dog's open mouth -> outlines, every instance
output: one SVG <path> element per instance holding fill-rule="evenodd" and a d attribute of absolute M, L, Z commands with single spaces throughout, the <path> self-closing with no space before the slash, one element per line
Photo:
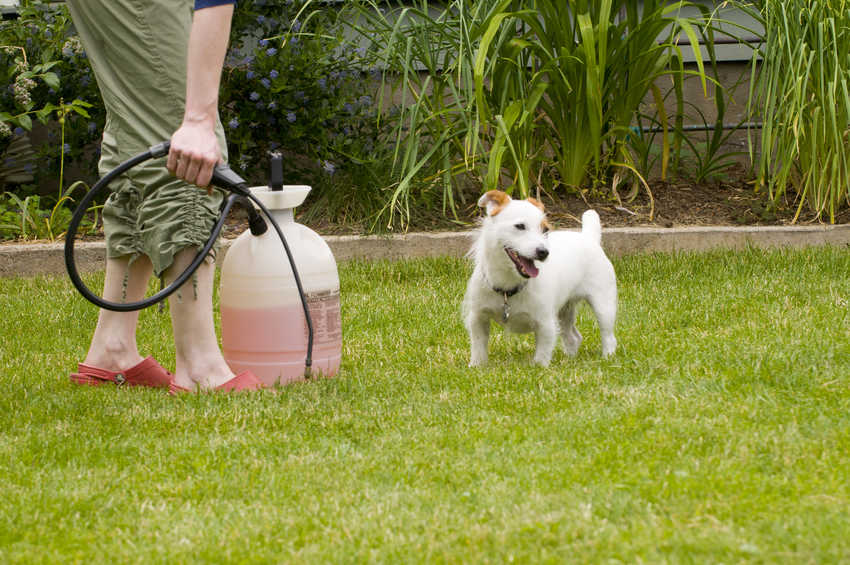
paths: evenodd
<path fill-rule="evenodd" d="M 519 274 L 525 278 L 533 278 L 539 275 L 539 269 L 534 265 L 534 261 L 521 255 L 514 250 L 505 246 L 505 250 L 508 256 L 513 262 Z"/>

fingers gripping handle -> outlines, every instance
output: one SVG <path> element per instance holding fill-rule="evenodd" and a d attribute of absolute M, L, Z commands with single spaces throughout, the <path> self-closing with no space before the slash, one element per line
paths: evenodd
<path fill-rule="evenodd" d="M 248 197 L 247 182 L 226 165 L 222 164 L 217 164 L 214 169 L 211 182 L 216 187 Z M 170 150 L 170 141 L 165 141 L 149 147 L 149 152 L 152 158 L 158 158 L 167 156 Z"/>

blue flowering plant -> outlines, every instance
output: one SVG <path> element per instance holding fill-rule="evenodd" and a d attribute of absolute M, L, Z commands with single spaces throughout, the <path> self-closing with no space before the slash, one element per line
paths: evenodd
<path fill-rule="evenodd" d="M 371 209 L 379 208 L 375 189 L 391 182 L 381 176 L 391 155 L 387 138 L 391 130 L 379 119 L 376 100 L 379 83 L 371 69 L 368 50 L 347 42 L 343 34 L 343 12 L 331 7 L 313 7 L 314 2 L 285 0 L 247 0 L 237 5 L 231 38 L 231 48 L 223 75 L 220 99 L 222 119 L 227 135 L 231 164 L 257 182 L 265 181 L 269 153 L 275 151 L 283 153 L 287 182 L 313 185 L 312 202 L 320 201 L 325 214 L 347 214 L 351 205 L 363 205 Z"/>
<path fill-rule="evenodd" d="M 93 139 L 97 124 L 92 128 L 86 125 L 98 119 L 96 108 L 79 95 L 86 95 L 93 101 L 99 100 L 81 44 L 73 33 L 70 17 L 65 7 L 36 0 L 23 0 L 18 7 L 16 17 L 0 21 L 0 70 L 8 87 L 0 89 L 0 184 L 4 191 L 0 197 L 0 238 L 31 237 L 54 239 L 60 235 L 71 215 L 67 206 L 73 192 L 81 183 L 64 186 L 64 169 L 77 158 L 77 165 L 88 160 L 82 149 Z M 85 75 L 89 75 L 90 86 L 87 90 Z M 11 146 L 16 139 L 21 141 L 13 150 Z M 55 181 L 58 175 L 58 191 Z"/>
<path fill-rule="evenodd" d="M 74 115 L 89 119 L 88 106 L 68 88 L 63 89 L 63 51 L 81 51 L 79 40 L 70 36 L 70 18 L 65 7 L 57 8 L 40 1 L 25 1 L 20 4 L 17 18 L 0 21 L 0 69 L 7 87 L 0 90 L 0 154 L 4 151 L 16 134 L 32 130 L 35 121 L 45 126 L 58 125 L 59 116 Z"/>

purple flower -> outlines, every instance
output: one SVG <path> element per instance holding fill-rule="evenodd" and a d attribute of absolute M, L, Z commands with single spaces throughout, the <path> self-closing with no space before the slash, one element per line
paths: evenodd
<path fill-rule="evenodd" d="M 278 71 L 273 69 L 273 70 L 270 71 L 269 76 L 272 79 L 276 79 L 279 75 Z"/>
<path fill-rule="evenodd" d="M 329 161 L 326 160 L 322 162 L 322 167 L 325 172 L 330 175 L 334 174 L 336 169 L 334 164 Z"/>
<path fill-rule="evenodd" d="M 326 89 L 327 83 L 326 79 L 322 77 L 323 78 L 319 78 L 317 81 L 318 86 L 322 89 Z"/>
<path fill-rule="evenodd" d="M 300 31 L 301 27 L 301 22 L 297 21 L 294 21 L 292 25 L 292 30 L 297 33 L 298 32 Z"/>
<path fill-rule="evenodd" d="M 266 20 L 265 16 L 262 15 L 258 15 L 256 19 L 257 23 L 262 25 Z"/>
<path fill-rule="evenodd" d="M 256 91 L 252 91 L 249 96 L 249 97 L 251 101 L 255 101 L 259 100 L 260 96 Z"/>
<path fill-rule="evenodd" d="M 250 70 L 246 72 L 246 79 L 253 79 L 255 75 L 254 71 Z"/>
<path fill-rule="evenodd" d="M 277 105 L 275 101 L 271 101 L 268 105 L 268 109 L 273 110 L 277 108 Z"/>
<path fill-rule="evenodd" d="M 355 111 L 354 105 L 350 103 L 346 103 L 343 107 L 346 112 L 352 115 Z"/>
<path fill-rule="evenodd" d="M 260 81 L 260 82 L 265 88 L 269 89 L 271 85 L 271 83 L 269 79 L 267 78 L 262 78 Z"/>
<path fill-rule="evenodd" d="M 70 144 L 66 143 L 63 146 L 63 154 L 67 154 L 70 153 L 71 149 L 71 148 Z"/>
<path fill-rule="evenodd" d="M 365 95 L 360 97 L 359 102 L 362 106 L 371 106 L 372 104 L 372 100 L 371 96 L 367 95 Z"/>
<path fill-rule="evenodd" d="M 288 122 L 293 123 L 295 122 L 297 118 L 295 112 L 291 111 L 287 113 L 286 118 Z"/>
<path fill-rule="evenodd" d="M 277 53 L 277 49 L 273 47 L 271 47 L 266 50 L 266 55 L 268 56 L 272 56 L 276 54 Z"/>
<path fill-rule="evenodd" d="M 365 57 L 367 51 L 366 47 L 361 47 L 356 49 L 355 48 L 355 53 L 360 57 Z"/>
<path fill-rule="evenodd" d="M 239 122 L 237 118 L 232 118 L 228 123 L 228 127 L 231 129 L 235 129 L 239 126 Z"/>
<path fill-rule="evenodd" d="M 25 134 L 25 130 L 24 129 L 20 127 L 16 127 L 13 131 L 14 135 L 17 136 L 21 136 Z"/>
<path fill-rule="evenodd" d="M 262 39 L 259 41 L 259 45 L 262 47 L 266 47 L 268 44 L 269 43 L 267 39 Z"/>

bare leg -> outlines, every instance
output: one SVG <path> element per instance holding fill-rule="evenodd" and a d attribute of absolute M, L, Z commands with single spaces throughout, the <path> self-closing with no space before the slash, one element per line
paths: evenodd
<path fill-rule="evenodd" d="M 117 312 L 101 309 L 98 320 L 84 364 L 111 371 L 122 371 L 134 366 L 143 360 L 138 351 L 136 340 L 136 331 L 139 312 Z M 148 282 L 152 273 L 152 266 L 147 256 L 140 256 L 129 265 L 129 256 L 107 260 L 103 297 L 109 301 L 116 302 L 141 300 L 146 293 Z M 126 279 L 126 292 L 124 285 Z"/>
<path fill-rule="evenodd" d="M 176 355 L 175 385 L 192 390 L 198 388 L 202 390 L 213 388 L 222 384 L 234 377 L 221 352 L 215 331 L 212 304 L 214 273 L 214 264 L 205 262 L 196 270 L 197 284 L 197 295 L 191 279 L 185 283 L 182 288 L 168 298 L 172 320 Z M 170 281 L 180 274 L 196 255 L 197 250 L 189 248 L 182 251 L 175 256 L 173 264 L 166 272 L 166 278 Z"/>

